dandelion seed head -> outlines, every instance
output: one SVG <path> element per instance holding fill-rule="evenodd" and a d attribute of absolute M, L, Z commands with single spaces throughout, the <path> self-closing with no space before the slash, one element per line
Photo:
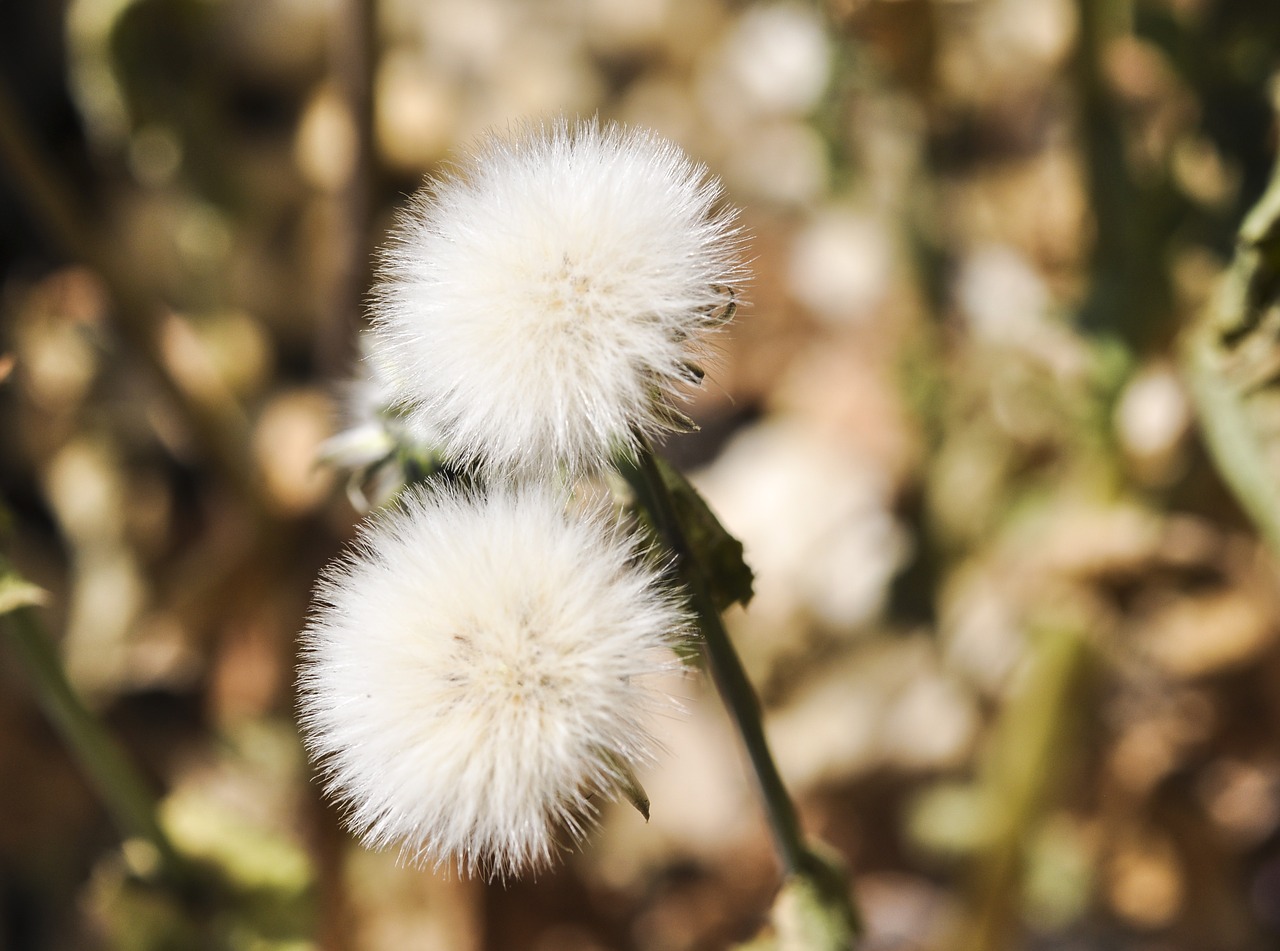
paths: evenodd
<path fill-rule="evenodd" d="M 708 358 L 707 335 L 721 323 L 735 286 L 744 279 L 733 212 L 721 208 L 721 187 L 675 146 L 651 133 L 588 122 L 529 128 L 511 139 L 491 138 L 451 174 L 426 187 L 403 213 L 381 265 L 374 304 L 373 346 L 407 415 L 446 434 L 445 452 L 457 463 L 501 471 L 591 470 L 605 463 L 613 450 L 666 427 L 666 408 L 686 397 L 690 362 Z"/>
<path fill-rule="evenodd" d="M 631 540 L 599 515 L 584 517 L 567 512 L 561 496 L 528 486 L 479 494 L 439 488 L 409 490 L 394 509 L 369 521 L 353 551 L 324 575 L 312 619 L 303 634 L 300 701 L 303 734 L 349 824 L 372 848 L 399 844 L 404 858 L 416 864 L 456 866 L 462 873 L 504 877 L 545 867 L 592 824 L 600 797 L 614 798 L 626 788 L 625 772 L 651 760 L 655 746 L 645 722 L 669 702 L 651 680 L 673 664 L 669 643 L 688 622 Z"/>

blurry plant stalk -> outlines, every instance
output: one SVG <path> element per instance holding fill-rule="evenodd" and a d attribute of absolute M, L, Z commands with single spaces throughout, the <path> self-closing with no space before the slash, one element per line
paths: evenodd
<path fill-rule="evenodd" d="M 721 609 L 750 598 L 750 574 L 741 561 L 741 546 L 722 526 L 679 473 L 656 456 L 647 441 L 642 441 L 637 459 L 620 458 L 615 462 L 662 542 L 672 552 L 702 635 L 707 665 L 747 752 L 786 881 L 773 912 L 780 947 L 796 947 L 814 951 L 836 951 L 855 948 L 862 927 L 850 894 L 848 876 L 840 859 L 824 846 L 805 842 L 793 802 L 786 790 L 766 741 L 758 699 L 723 624 Z M 688 506 L 677 505 L 677 493 L 692 499 L 699 519 L 710 524 L 688 525 Z"/>
<path fill-rule="evenodd" d="M 134 874 L 177 886 L 190 880 L 190 872 L 158 822 L 155 799 L 140 773 L 98 716 L 85 706 L 68 679 L 54 645 L 45 632 L 34 610 L 45 601 L 45 592 L 21 577 L 0 559 L 0 628 L 25 671 L 37 700 L 108 809 L 122 837 L 125 855 Z"/>

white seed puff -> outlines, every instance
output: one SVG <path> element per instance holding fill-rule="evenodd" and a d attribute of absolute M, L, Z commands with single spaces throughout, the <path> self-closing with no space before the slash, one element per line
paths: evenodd
<path fill-rule="evenodd" d="M 403 857 L 417 864 L 455 866 L 464 873 L 503 877 L 544 867 L 592 823 L 596 796 L 613 798 L 626 790 L 625 771 L 651 760 L 654 744 L 645 724 L 651 714 L 673 702 L 654 689 L 651 678 L 672 666 L 671 639 L 685 629 L 685 616 L 630 540 L 602 514 L 582 516 L 566 511 L 563 495 L 530 486 L 479 493 L 441 488 L 409 489 L 395 508 L 368 520 L 353 551 L 326 572 L 303 641 L 300 687 L 301 722 L 306 743 L 320 764 L 328 791 L 345 807 L 347 823 L 373 848 L 400 843 Z"/>
<path fill-rule="evenodd" d="M 445 454 L 455 463 L 491 471 L 591 470 L 605 464 L 614 450 L 667 427 L 668 408 L 685 397 L 684 387 L 695 379 L 688 365 L 707 356 L 705 335 L 722 322 L 743 273 L 733 212 L 719 208 L 721 187 L 674 145 L 646 131 L 561 121 L 504 139 L 490 138 L 447 176 L 427 185 L 402 214 L 379 269 L 373 315 L 373 345 L 405 413 L 443 435 Z"/>

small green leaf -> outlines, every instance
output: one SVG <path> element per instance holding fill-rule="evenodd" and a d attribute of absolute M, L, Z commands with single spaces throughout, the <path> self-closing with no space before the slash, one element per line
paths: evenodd
<path fill-rule="evenodd" d="M 753 573 L 744 560 L 742 543 L 727 531 L 691 483 L 675 468 L 659 456 L 655 456 L 655 462 L 673 498 L 675 509 L 691 550 L 690 554 L 702 571 L 711 597 L 717 609 L 723 611 L 735 603 L 747 606 L 753 595 Z"/>
<path fill-rule="evenodd" d="M 43 589 L 11 572 L 0 575 L 0 616 L 24 607 L 39 606 L 47 601 L 47 593 Z"/>

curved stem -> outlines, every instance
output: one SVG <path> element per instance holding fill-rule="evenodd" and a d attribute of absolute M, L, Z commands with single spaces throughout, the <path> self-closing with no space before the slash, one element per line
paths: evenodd
<path fill-rule="evenodd" d="M 842 860 L 819 842 L 805 842 L 796 811 L 766 742 L 759 701 L 726 631 L 714 593 L 725 579 L 711 574 L 718 563 L 689 541 L 699 535 L 697 527 L 685 523 L 672 490 L 648 444 L 643 442 L 637 459 L 619 459 L 619 469 L 635 491 L 638 504 L 649 514 L 654 528 L 675 556 L 703 637 L 703 645 L 709 670 L 748 756 L 786 881 L 773 913 L 780 947 L 802 947 L 816 951 L 852 951 L 863 928 L 850 893 L 849 880 Z"/>
<path fill-rule="evenodd" d="M 640 502 L 649 512 L 659 532 L 678 560 L 702 634 L 708 665 L 716 686 L 741 738 L 752 767 L 779 858 L 788 876 L 801 872 L 807 865 L 807 854 L 795 809 L 768 748 L 757 697 L 712 600 L 703 567 L 691 551 L 669 490 L 657 467 L 651 450 L 646 446 L 641 450 L 635 471 L 625 473 L 635 488 Z"/>
<path fill-rule="evenodd" d="M 746 750 L 782 866 L 789 876 L 806 867 L 806 851 L 800 823 L 764 737 L 764 729 L 758 700 L 711 596 L 704 567 L 692 553 L 669 489 L 648 445 L 644 445 L 634 468 L 628 466 L 623 472 L 666 543 L 678 559 L 703 638 L 710 673 Z"/>

